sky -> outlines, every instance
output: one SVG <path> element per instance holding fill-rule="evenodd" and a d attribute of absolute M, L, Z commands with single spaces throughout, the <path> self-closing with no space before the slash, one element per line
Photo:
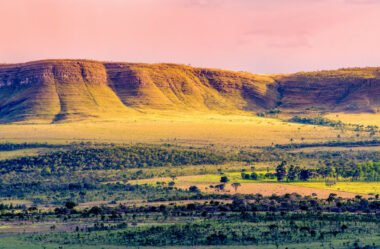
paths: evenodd
<path fill-rule="evenodd" d="M 9 63 L 24 62 L 42 59 L 91 59 L 104 61 L 140 62 L 153 63 L 170 62 L 202 67 L 218 68 L 264 74 L 271 73 L 288 73 L 350 67 L 380 66 L 380 0 L 0 0 L 0 63 Z"/>

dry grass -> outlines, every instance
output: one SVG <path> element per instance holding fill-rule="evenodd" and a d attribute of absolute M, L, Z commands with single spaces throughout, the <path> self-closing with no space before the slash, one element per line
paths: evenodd
<path fill-rule="evenodd" d="M 45 148 L 33 148 L 29 149 L 24 149 L 12 151 L 0 151 L 0 160 L 10 159 L 20 157 L 29 156 L 33 156 L 46 153 L 50 151 L 52 151 L 55 149 Z"/>
<path fill-rule="evenodd" d="M 371 113 L 361 113 L 357 114 L 343 113 L 331 113 L 325 116 L 325 117 L 332 120 L 340 120 L 344 123 L 358 124 L 366 126 L 369 125 L 376 125 L 380 127 L 380 113 L 373 114 Z"/>
<path fill-rule="evenodd" d="M 321 146 L 323 147 L 316 147 L 302 148 L 298 149 L 290 150 L 290 152 L 299 152 L 310 153 L 322 151 L 344 151 L 348 152 L 365 151 L 371 152 L 374 151 L 380 151 L 380 146 L 376 146 L 360 147 L 327 147 Z"/>
<path fill-rule="evenodd" d="M 279 195 L 283 195 L 289 193 L 297 193 L 304 196 L 316 194 L 320 198 L 327 198 L 331 192 L 342 198 L 353 198 L 359 193 L 356 191 L 352 192 L 343 190 L 340 191 L 336 189 L 326 189 L 318 187 L 304 186 L 301 184 L 294 185 L 285 183 L 256 182 L 242 181 L 239 180 L 233 181 L 233 176 L 230 182 L 226 184 L 225 191 L 216 191 L 215 188 L 210 188 L 210 185 L 220 184 L 220 175 L 194 175 L 192 176 L 183 176 L 175 178 L 175 186 L 182 189 L 189 189 L 190 186 L 197 186 L 202 192 L 211 193 L 226 193 L 233 194 L 237 193 L 246 194 L 261 194 L 265 196 L 269 196 L 274 194 Z M 169 182 L 173 179 L 166 177 L 162 178 L 144 179 L 129 182 L 133 184 L 156 184 L 156 182 Z M 231 184 L 233 182 L 240 182 L 241 186 L 235 191 Z M 363 196 L 368 197 L 368 194 Z M 309 183 L 305 183 L 306 186 Z"/>
<path fill-rule="evenodd" d="M 168 143 L 184 145 L 207 145 L 211 144 L 227 146 L 246 146 L 280 144 L 290 143 L 291 138 L 296 143 L 305 142 L 310 143 L 336 139 L 339 133 L 342 139 L 354 137 L 355 133 L 350 131 L 343 133 L 330 127 L 315 126 L 283 122 L 279 120 L 245 115 L 232 115 L 178 114 L 160 112 L 155 115 L 145 115 L 106 122 L 82 122 L 59 124 L 4 125 L 0 125 L 0 139 L 12 141 L 66 142 L 79 141 L 113 142 L 130 143 Z"/>
<path fill-rule="evenodd" d="M 10 205 L 10 204 L 15 205 L 31 205 L 32 203 L 31 201 L 25 200 L 18 200 L 14 199 L 16 200 L 0 200 L 0 202 L 1 204 Z"/>
<path fill-rule="evenodd" d="M 326 186 L 324 182 L 300 182 L 298 183 L 290 183 L 293 185 L 298 187 L 299 186 L 303 187 L 318 188 L 328 190 L 334 190 L 350 192 L 360 194 L 380 194 L 380 182 L 339 182 L 335 185 L 331 186 L 330 187 Z"/>

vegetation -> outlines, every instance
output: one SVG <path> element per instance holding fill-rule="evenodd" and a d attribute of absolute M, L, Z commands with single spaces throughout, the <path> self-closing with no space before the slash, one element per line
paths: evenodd
<path fill-rule="evenodd" d="M 224 156 L 202 151 L 179 149 L 172 149 L 164 147 L 151 146 L 121 146 L 94 147 L 76 148 L 71 150 L 54 152 L 43 155 L 0 161 L 0 173 L 5 174 L 13 171 L 20 172 L 26 172 L 37 169 L 41 169 L 41 174 L 45 175 L 54 174 L 62 174 L 70 170 L 89 170 L 112 169 L 137 168 L 150 167 L 172 166 L 187 165 L 191 164 L 195 165 L 200 164 L 219 164 L 227 161 Z"/>
<path fill-rule="evenodd" d="M 196 246 L 230 247 L 251 246 L 265 248 L 376 248 L 380 246 L 379 222 L 380 204 L 379 200 L 380 158 L 378 131 L 379 114 L 372 114 L 367 118 L 357 117 L 352 123 L 349 112 L 342 121 L 334 111 L 376 112 L 379 103 L 373 83 L 379 78 L 379 68 L 347 69 L 288 75 L 262 75 L 168 64 L 107 63 L 82 60 L 50 60 L 17 65 L 0 65 L 0 122 L 5 123 L 0 130 L 0 138 L 14 142 L 0 142 L 0 248 L 102 248 L 174 246 L 185 248 Z M 28 125 L 8 124 L 11 122 L 29 123 Z M 315 151 L 296 150 L 315 147 Z M 289 120 L 289 115 L 297 115 Z"/>
<path fill-rule="evenodd" d="M 286 144 L 282 145 L 276 144 L 275 146 L 265 147 L 270 150 L 277 149 L 296 149 L 300 148 L 319 147 L 354 147 L 375 146 L 380 146 L 380 140 L 376 139 L 372 140 L 368 140 L 354 141 L 331 141 L 319 143 L 298 143 Z"/>
<path fill-rule="evenodd" d="M 234 196 L 232 203 L 222 203 L 218 201 L 213 201 L 201 203 L 189 203 L 185 205 L 178 205 L 142 206 L 138 207 L 119 205 L 115 207 L 95 206 L 90 209 L 76 210 L 65 207 L 55 209 L 54 213 L 26 212 L 15 215 L 2 215 L 0 219 L 22 219 L 35 220 L 40 223 L 56 219 L 64 220 L 68 223 L 85 219 L 92 220 L 92 225 L 78 226 L 71 232 L 52 232 L 44 234 L 26 236 L 25 240 L 48 243 L 69 244 L 112 245 L 156 246 L 182 245 L 186 246 L 199 245 L 239 245 L 243 244 L 260 245 L 272 244 L 277 246 L 295 243 L 318 241 L 322 243 L 327 243 L 337 239 L 351 239 L 350 245 L 354 243 L 357 236 L 363 234 L 374 236 L 378 235 L 377 223 L 379 222 L 376 214 L 380 209 L 380 204 L 378 200 L 368 200 L 360 198 L 346 200 L 337 198 L 333 194 L 327 200 L 319 200 L 315 198 L 303 198 L 298 195 L 290 195 L 265 197 L 260 195 L 246 196 Z M 165 225 L 154 225 L 158 220 L 168 224 Z M 363 212 L 367 213 L 353 215 L 355 212 Z"/>
<path fill-rule="evenodd" d="M 200 246 L 243 245 L 284 247 L 305 243 L 317 243 L 321 246 L 338 243 L 348 248 L 358 245 L 378 247 L 378 218 L 376 214 L 380 212 L 379 196 L 376 189 L 371 190 L 370 197 L 358 195 L 354 198 L 341 198 L 333 192 L 325 198 L 316 194 L 305 196 L 293 193 L 283 195 L 239 194 L 248 182 L 277 182 L 281 186 L 316 184 L 315 189 L 343 190 L 345 181 L 360 184 L 379 181 L 379 151 L 324 151 L 309 153 L 293 151 L 274 147 L 250 148 L 230 150 L 207 149 L 169 145 L 125 145 L 80 143 L 82 144 L 55 145 L 57 150 L 37 155 L 4 160 L 0 160 L 1 175 L 0 198 L 7 201 L 0 204 L 0 230 L 10 234 L 5 238 L 13 238 L 19 242 L 45 246 L 64 245 L 70 248 L 80 245 L 109 247 L 122 245 L 135 246 Z M 196 180 L 183 184 L 181 175 L 189 175 L 195 171 L 204 176 L 199 185 Z M 361 244 L 356 240 L 360 234 L 365 234 L 372 243 Z M 28 234 L 16 235 L 24 231 Z M 215 175 L 206 175 L 209 171 Z"/>
<path fill-rule="evenodd" d="M 355 125 L 351 124 L 346 124 L 339 120 L 340 121 L 331 120 L 320 116 L 312 118 L 310 117 L 305 117 L 295 116 L 288 121 L 298 123 L 316 125 L 327 126 L 334 127 L 340 129 L 350 129 L 358 132 L 359 131 L 364 131 L 369 132 L 371 136 L 374 136 L 378 131 L 379 127 L 376 125 L 367 125 L 367 126 L 356 124 Z"/>

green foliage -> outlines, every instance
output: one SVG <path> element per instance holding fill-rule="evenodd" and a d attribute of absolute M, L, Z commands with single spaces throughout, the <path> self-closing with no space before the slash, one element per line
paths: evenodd
<path fill-rule="evenodd" d="M 27 172 L 36 169 L 43 169 L 43 174 L 48 175 L 52 173 L 57 174 L 61 174 L 71 170 L 89 170 L 134 168 L 171 166 L 209 164 L 219 164 L 226 161 L 226 157 L 205 151 L 185 149 L 178 149 L 155 146 L 95 146 L 93 147 L 81 147 L 64 151 L 59 151 L 36 156 L 18 158 L 0 161 L 0 174 L 8 173 L 12 171 L 21 172 Z"/>
<path fill-rule="evenodd" d="M 252 180 L 257 180 L 258 178 L 258 177 L 257 173 L 253 172 L 252 172 L 250 176 Z"/>
<path fill-rule="evenodd" d="M 229 182 L 229 180 L 227 176 L 222 176 L 220 180 L 221 183 L 225 183 Z"/>
<path fill-rule="evenodd" d="M 2 142 L 4 143 L 0 143 L 0 151 L 9 151 L 25 149 L 38 148 L 64 148 L 69 146 L 67 145 L 50 144 L 46 143 L 18 143 Z"/>
<path fill-rule="evenodd" d="M 321 117 L 316 117 L 314 118 L 306 117 L 295 116 L 288 121 L 290 122 L 300 123 L 307 124 L 318 125 L 334 127 L 343 127 L 346 125 L 339 121 L 329 120 L 329 119 Z"/>
<path fill-rule="evenodd" d="M 369 201 L 359 198 L 344 200 L 331 196 L 326 201 L 308 197 L 308 198 L 288 194 L 284 196 L 263 197 L 258 195 L 252 196 L 233 196 L 233 203 L 221 203 L 217 201 L 213 201 L 202 203 L 190 203 L 186 205 L 166 205 L 154 206 L 148 205 L 139 207 L 119 205 L 115 207 L 99 206 L 73 212 L 63 208 L 57 208 L 54 214 L 45 213 L 36 213 L 28 214 L 8 215 L 6 219 L 34 220 L 41 215 L 51 219 L 54 215 L 58 218 L 66 217 L 70 223 L 79 220 L 92 220 L 93 224 L 73 232 L 58 232 L 36 234 L 25 236 L 26 240 L 47 243 L 72 244 L 109 245 L 148 246 L 165 246 L 226 245 L 282 245 L 315 241 L 324 242 L 339 238 L 355 240 L 361 234 L 377 236 L 379 218 L 376 214 L 380 208 L 378 201 Z M 158 222 L 156 220 L 175 221 L 174 224 L 163 225 L 149 224 Z M 193 219 L 191 222 L 187 218 L 191 215 Z M 368 214 L 360 214 L 363 210 Z M 138 223 L 145 224 L 138 227 Z M 248 203 L 248 199 L 254 200 Z"/>
<path fill-rule="evenodd" d="M 285 162 L 287 161 L 282 161 L 282 163 L 276 167 L 276 176 L 278 181 L 282 181 L 285 177 L 287 172 L 286 173 L 286 169 L 285 167 L 287 163 Z"/>

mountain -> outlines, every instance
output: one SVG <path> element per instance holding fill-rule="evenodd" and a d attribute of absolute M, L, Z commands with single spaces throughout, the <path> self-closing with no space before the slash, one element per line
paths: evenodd
<path fill-rule="evenodd" d="M 170 64 L 108 63 L 85 60 L 45 60 L 19 64 L 0 64 L 0 123 L 19 122 L 42 122 L 46 123 L 82 120 L 94 118 L 120 117 L 160 111 L 187 112 L 215 112 L 222 113 L 261 112 L 276 108 L 286 111 L 299 112 L 310 110 L 318 110 L 324 112 L 344 111 L 349 112 L 377 112 L 380 108 L 380 68 L 349 69 L 280 75 L 258 75 L 247 73 L 213 69 L 196 68 L 183 65 Z"/>

